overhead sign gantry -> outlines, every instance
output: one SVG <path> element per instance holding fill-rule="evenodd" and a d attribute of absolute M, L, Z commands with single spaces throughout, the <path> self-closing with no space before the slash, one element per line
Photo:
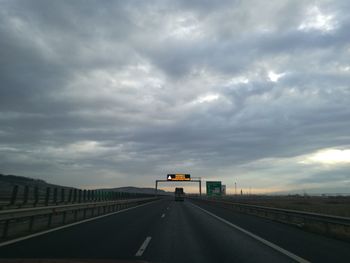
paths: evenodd
<path fill-rule="evenodd" d="M 167 181 L 191 181 L 191 175 L 189 174 L 168 174 L 167 177 Z"/>
<path fill-rule="evenodd" d="M 190 174 L 168 174 L 167 173 L 166 180 L 156 180 L 155 185 L 155 191 L 157 195 L 158 183 L 161 182 L 198 182 L 199 184 L 199 192 L 201 196 L 201 179 L 196 179 L 194 180 L 192 179 Z"/>

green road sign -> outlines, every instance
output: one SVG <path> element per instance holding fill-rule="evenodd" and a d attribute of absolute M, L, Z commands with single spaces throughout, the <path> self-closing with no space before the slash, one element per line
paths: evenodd
<path fill-rule="evenodd" d="M 221 196 L 221 181 L 207 181 L 206 184 L 206 190 L 207 196 Z"/>

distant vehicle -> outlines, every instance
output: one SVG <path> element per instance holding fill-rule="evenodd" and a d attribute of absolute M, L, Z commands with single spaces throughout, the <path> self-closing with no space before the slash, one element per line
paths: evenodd
<path fill-rule="evenodd" d="M 183 188 L 175 188 L 175 201 L 184 201 L 184 194 L 185 196 Z"/>

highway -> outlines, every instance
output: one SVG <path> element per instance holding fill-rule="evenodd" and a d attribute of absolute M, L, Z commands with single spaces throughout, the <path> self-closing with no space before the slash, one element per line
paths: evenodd
<path fill-rule="evenodd" d="M 0 258 L 82 259 L 109 259 L 114 261 L 127 260 L 131 262 L 309 262 L 348 262 L 350 255 L 350 244 L 303 231 L 294 227 L 248 215 L 241 214 L 222 208 L 187 200 L 183 202 L 175 202 L 171 197 L 157 201 L 101 218 L 0 247 Z"/>

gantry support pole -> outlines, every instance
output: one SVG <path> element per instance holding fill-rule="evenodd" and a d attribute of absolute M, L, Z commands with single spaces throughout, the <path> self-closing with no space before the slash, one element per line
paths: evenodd
<path fill-rule="evenodd" d="M 158 195 L 158 189 L 157 191 L 158 185 L 158 180 L 156 180 L 155 185 L 155 195 Z"/>

